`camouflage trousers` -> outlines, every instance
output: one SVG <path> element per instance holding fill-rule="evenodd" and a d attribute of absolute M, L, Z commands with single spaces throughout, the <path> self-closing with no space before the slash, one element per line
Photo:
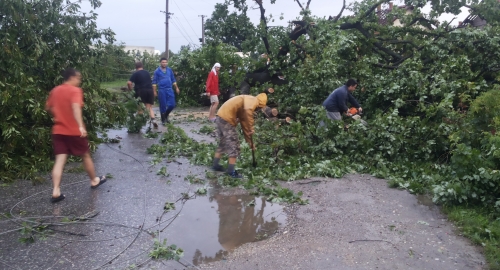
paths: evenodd
<path fill-rule="evenodd" d="M 238 134 L 235 126 L 233 126 L 223 119 L 219 117 L 216 118 L 217 130 L 217 134 L 219 141 L 218 147 L 216 151 L 220 153 L 226 153 L 230 157 L 238 157 L 240 153 L 240 146 Z"/>

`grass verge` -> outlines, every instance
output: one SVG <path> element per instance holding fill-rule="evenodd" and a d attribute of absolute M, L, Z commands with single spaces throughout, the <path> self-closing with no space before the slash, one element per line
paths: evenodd
<path fill-rule="evenodd" d="M 102 88 L 113 91 L 120 91 L 121 86 L 122 87 L 126 87 L 127 85 L 127 80 L 117 80 L 113 81 L 107 82 L 102 82 L 101 85 Z"/>
<path fill-rule="evenodd" d="M 470 239 L 473 243 L 483 247 L 485 257 L 491 270 L 500 270 L 500 216 L 493 211 L 486 209 L 483 207 L 459 205 L 455 205 L 453 206 L 445 206 L 442 208 L 444 213 L 447 214 L 449 220 L 453 221 L 457 226 L 460 232 L 466 237 Z"/>

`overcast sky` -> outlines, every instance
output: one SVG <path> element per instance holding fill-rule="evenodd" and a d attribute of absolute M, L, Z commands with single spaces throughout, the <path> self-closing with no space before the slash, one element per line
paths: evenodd
<path fill-rule="evenodd" d="M 101 0 L 102 6 L 95 11 L 98 15 L 97 24 L 99 28 L 110 28 L 115 32 L 117 41 L 130 46 L 152 46 L 163 52 L 165 48 L 165 14 L 160 12 L 165 10 L 167 0 Z M 169 0 L 169 12 L 173 13 L 169 22 L 169 47 L 174 53 L 178 51 L 182 45 L 193 44 L 199 45 L 202 31 L 200 14 L 210 17 L 216 3 L 223 3 L 225 0 Z M 264 0 L 264 6 L 267 15 L 272 14 L 275 21 L 267 25 L 287 25 L 287 21 L 295 19 L 299 16 L 300 8 L 294 0 L 276 0 L 276 4 L 270 4 L 270 0 Z M 343 0 L 311 0 L 310 8 L 313 15 L 320 17 L 327 17 L 331 15 L 337 15 L 342 7 Z M 248 13 L 252 22 L 257 23 L 260 16 L 259 9 L 250 9 Z M 91 6 L 84 2 L 82 6 L 83 11 L 89 10 Z M 251 0 L 246 2 L 257 8 L 257 5 Z M 456 21 L 462 20 L 465 16 L 464 12 Z M 394 1 L 394 5 L 402 5 L 401 1 Z M 284 20 L 278 20 L 282 12 L 284 16 Z M 305 7 L 307 0 L 300 0 Z M 452 16 L 444 16 L 449 20 Z M 347 0 L 348 4 L 354 0 Z M 349 14 L 346 10 L 343 15 Z"/>

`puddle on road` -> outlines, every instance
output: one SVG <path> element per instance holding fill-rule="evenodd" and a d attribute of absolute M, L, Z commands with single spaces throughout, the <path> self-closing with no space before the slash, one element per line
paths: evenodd
<path fill-rule="evenodd" d="M 282 206 L 268 202 L 263 198 L 247 195 L 235 194 L 224 194 L 218 189 L 210 189 L 208 196 L 200 196 L 195 199 L 186 202 L 181 213 L 173 224 L 165 231 L 167 235 L 161 234 L 166 237 L 169 244 L 175 244 L 185 251 L 184 258 L 196 265 L 207 263 L 224 259 L 227 254 L 243 244 L 265 239 L 273 235 L 278 228 L 285 225 L 287 218 Z M 254 206 L 249 205 L 253 202 Z"/>

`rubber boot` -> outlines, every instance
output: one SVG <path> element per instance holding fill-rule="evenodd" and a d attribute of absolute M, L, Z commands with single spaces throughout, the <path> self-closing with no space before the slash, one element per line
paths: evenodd
<path fill-rule="evenodd" d="M 165 124 L 166 118 L 166 114 L 165 113 L 161 113 L 161 120 L 162 124 Z"/>

